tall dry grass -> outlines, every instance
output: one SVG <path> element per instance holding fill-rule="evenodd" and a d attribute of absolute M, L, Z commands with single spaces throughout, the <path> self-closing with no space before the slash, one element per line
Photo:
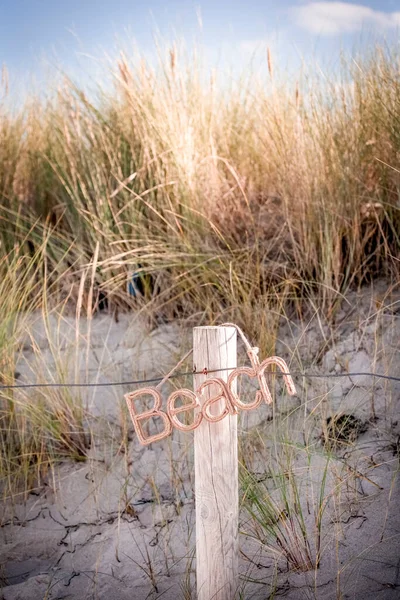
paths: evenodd
<path fill-rule="evenodd" d="M 28 98 L 22 107 L 11 112 L 7 76 L 3 73 L 3 100 L 0 104 L 0 242 L 2 255 L 12 252 L 16 242 L 29 260 L 36 255 L 45 231 L 53 231 L 46 245 L 46 260 L 52 267 L 53 276 L 45 284 L 57 282 L 57 299 L 79 297 L 81 276 L 98 247 L 94 299 L 107 297 L 109 306 L 129 305 L 125 281 L 130 272 L 143 272 L 148 277 L 145 298 L 135 302 L 164 317 L 191 316 L 196 320 L 235 319 L 256 339 L 263 331 L 262 347 L 272 346 L 276 318 L 290 303 L 301 309 L 302 301 L 312 296 L 328 314 L 333 312 L 343 290 L 377 275 L 393 275 L 398 265 L 400 102 L 399 56 L 394 49 L 377 47 L 367 57 L 343 60 L 340 73 L 324 76 L 311 67 L 292 84 L 273 74 L 271 53 L 265 53 L 265 79 L 249 72 L 229 83 L 224 75 L 205 70 L 198 57 L 175 46 L 160 50 L 157 68 L 122 55 L 116 64 L 108 64 L 112 87 L 99 87 L 90 97 L 67 78 L 50 99 Z"/>
<path fill-rule="evenodd" d="M 0 104 L 0 148 L 1 248 L 9 250 L 15 238 L 24 237 L 28 255 L 36 252 L 38 227 L 53 226 L 55 243 L 47 247 L 51 257 L 69 271 L 68 286 L 72 286 L 99 244 L 96 286 L 108 297 L 110 304 L 126 304 L 126 277 L 129 272 L 141 270 L 153 276 L 153 293 L 146 299 L 161 315 L 195 315 L 197 319 L 233 318 L 250 328 L 255 310 L 262 317 L 268 307 L 278 311 L 288 302 L 314 295 L 326 311 L 333 311 L 338 295 L 352 285 L 377 275 L 393 274 L 399 254 L 399 211 L 400 83 L 398 54 L 390 48 L 376 48 L 367 56 L 342 61 L 341 73 L 325 77 L 310 68 L 292 86 L 273 75 L 271 53 L 265 54 L 266 79 L 247 73 L 230 84 L 215 71 L 205 72 L 200 60 L 176 47 L 160 50 L 158 67 L 121 55 L 117 63 L 109 65 L 113 86 L 109 89 L 99 87 L 91 99 L 67 77 L 51 100 L 28 99 L 22 109 L 13 113 Z"/>

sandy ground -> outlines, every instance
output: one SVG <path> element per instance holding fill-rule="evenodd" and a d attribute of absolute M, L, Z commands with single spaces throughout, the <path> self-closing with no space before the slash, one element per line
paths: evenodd
<path fill-rule="evenodd" d="M 285 508 L 282 489 L 272 483 L 271 468 L 279 460 L 293 475 L 298 502 L 289 492 L 294 511 L 302 514 L 305 534 L 315 561 L 319 499 L 323 496 L 319 568 L 296 572 L 292 561 L 270 533 L 259 534 L 247 510 L 241 509 L 241 598 L 264 599 L 283 596 L 292 599 L 394 599 L 400 597 L 400 509 L 399 504 L 400 384 L 363 376 L 313 379 L 296 376 L 299 398 L 287 398 L 280 383 L 276 383 L 277 395 L 274 411 L 266 407 L 241 415 L 240 444 L 248 468 L 266 487 L 282 511 L 280 530 L 285 531 L 292 547 L 303 546 L 301 529 Z M 84 462 L 67 461 L 56 464 L 32 494 L 9 501 L 2 509 L 0 534 L 1 596 L 4 600 L 69 599 L 129 600 L 195 598 L 195 555 L 193 451 L 191 434 L 174 433 L 171 438 L 144 448 L 139 445 L 127 416 L 122 394 L 134 387 L 93 388 L 79 395 L 85 407 L 85 424 L 93 439 Z M 51 317 L 48 329 L 36 314 L 18 364 L 19 381 L 56 381 L 61 362 L 65 379 L 105 383 L 157 376 L 166 372 L 191 345 L 191 331 L 175 323 L 150 330 L 143 321 L 123 314 L 117 324 L 109 315 L 99 314 L 89 323 L 82 319 L 78 335 L 73 317 Z M 291 369 L 338 375 L 348 372 L 371 371 L 400 375 L 400 296 L 385 296 L 386 287 L 384 283 L 348 297 L 331 325 L 315 314 L 302 321 L 283 321 L 278 336 L 277 353 L 288 361 Z M 351 415 L 349 432 L 340 427 L 342 415 Z M 327 453 L 326 436 L 337 440 Z M 285 440 L 279 453 L 274 439 Z M 191 384 L 189 380 L 179 380 L 179 387 Z M 245 362 L 242 349 L 238 363 Z M 288 532 L 298 531 L 289 540 Z M 338 424 L 335 438 L 333 422 Z"/>

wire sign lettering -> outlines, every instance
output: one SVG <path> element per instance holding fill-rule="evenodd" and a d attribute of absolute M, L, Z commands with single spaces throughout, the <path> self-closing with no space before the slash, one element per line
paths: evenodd
<path fill-rule="evenodd" d="M 180 389 L 171 393 L 167 400 L 166 411 L 162 411 L 162 399 L 160 391 L 155 387 L 146 387 L 126 394 L 125 398 L 134 427 L 141 444 L 146 445 L 160 440 L 170 435 L 173 427 L 185 432 L 195 430 L 204 419 L 210 422 L 219 422 L 228 415 L 235 415 L 240 410 L 252 410 L 258 408 L 263 401 L 267 404 L 272 404 L 272 396 L 265 378 L 266 369 L 271 365 L 275 365 L 282 371 L 288 394 L 292 396 L 296 394 L 296 389 L 292 378 L 288 373 L 289 369 L 286 363 L 282 358 L 274 356 L 264 359 L 260 364 L 258 356 L 258 348 L 250 347 L 247 351 L 252 367 L 239 367 L 232 370 L 228 377 L 227 382 L 217 377 L 210 378 L 204 381 L 195 392 L 188 389 Z M 257 378 L 260 389 L 256 392 L 254 400 L 250 402 L 242 402 L 236 391 L 236 379 L 243 374 L 251 378 Z M 143 428 L 143 421 L 151 418 L 161 419 L 163 430 L 153 435 L 147 435 Z M 153 396 L 154 402 L 152 409 L 138 413 L 134 402 L 144 395 Z M 191 423 L 183 423 L 177 416 L 188 411 L 193 411 L 193 419 Z M 214 386 L 215 394 L 202 402 L 202 393 L 210 386 Z M 211 413 L 211 407 L 218 401 L 222 401 L 222 408 L 219 414 Z M 185 404 L 178 406 L 176 404 L 178 399 L 184 400 Z"/>

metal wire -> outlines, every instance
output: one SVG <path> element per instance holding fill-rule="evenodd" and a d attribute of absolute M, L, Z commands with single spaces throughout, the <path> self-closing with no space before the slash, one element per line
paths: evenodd
<path fill-rule="evenodd" d="M 151 383 L 158 383 L 163 381 L 164 377 L 156 377 L 154 378 L 138 380 L 117 382 L 81 383 L 47 383 L 25 384 L 0 385 L 0 390 L 15 389 L 50 388 L 86 388 L 109 387 L 115 387 L 133 385 L 141 385 Z M 301 371 L 292 371 L 288 373 L 278 372 L 274 372 L 273 375 L 278 376 L 290 375 L 293 376 L 295 375 L 307 378 L 337 378 L 348 377 L 365 376 L 400 382 L 400 377 L 377 373 L 363 372 L 315 374 Z M 173 379 L 198 374 L 207 374 L 225 371 L 231 371 L 238 367 L 227 368 L 211 370 L 205 369 L 201 371 L 189 371 L 177 373 L 170 375 L 169 379 Z"/>

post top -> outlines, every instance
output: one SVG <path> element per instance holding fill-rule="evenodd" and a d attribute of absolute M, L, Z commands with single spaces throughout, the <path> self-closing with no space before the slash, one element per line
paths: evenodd
<path fill-rule="evenodd" d="M 228 330 L 231 329 L 236 330 L 235 327 L 231 326 L 225 326 L 219 325 L 221 326 L 197 326 L 192 329 L 207 329 L 211 330 L 218 329 Z"/>

